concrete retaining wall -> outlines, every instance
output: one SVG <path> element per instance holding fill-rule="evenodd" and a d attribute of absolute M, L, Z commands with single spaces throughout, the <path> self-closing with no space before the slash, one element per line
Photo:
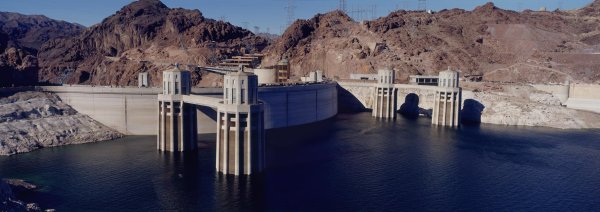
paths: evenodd
<path fill-rule="evenodd" d="M 570 108 L 583 110 L 595 112 L 600 114 L 600 85 L 586 84 L 571 84 L 569 91 L 569 98 L 566 103 L 567 107 Z"/>
<path fill-rule="evenodd" d="M 552 94 L 558 97 L 563 104 L 570 108 L 574 109 L 590 111 L 600 113 L 600 85 L 590 84 L 573 84 L 569 85 L 531 85 L 538 90 L 547 92 Z"/>
<path fill-rule="evenodd" d="M 49 86 L 37 88 L 44 91 L 56 93 L 64 101 L 80 112 L 87 115 L 104 124 L 125 134 L 132 135 L 152 135 L 157 133 L 157 114 L 158 109 L 157 94 L 163 90 L 159 88 L 141 88 L 133 87 L 121 88 L 78 86 Z M 286 127 L 310 123 L 330 118 L 337 114 L 337 91 L 335 82 L 327 84 L 320 84 L 278 87 L 259 87 L 259 100 L 265 104 L 265 125 L 267 129 Z M 216 133 L 216 111 L 212 108 L 198 107 L 198 127 L 199 133 Z M 215 96 L 222 96 L 222 88 L 193 88 L 192 93 L 200 95 Z"/>
<path fill-rule="evenodd" d="M 355 82 L 338 82 L 341 90 L 340 103 L 342 105 L 350 110 L 355 110 L 358 108 L 371 109 L 373 105 L 374 88 L 377 83 Z M 419 107 L 426 109 L 432 109 L 434 106 L 435 93 L 437 86 L 408 85 L 410 84 L 395 84 L 394 86 L 398 91 L 398 95 L 397 108 L 400 108 L 405 101 L 406 96 L 412 93 L 417 95 L 419 98 Z"/>

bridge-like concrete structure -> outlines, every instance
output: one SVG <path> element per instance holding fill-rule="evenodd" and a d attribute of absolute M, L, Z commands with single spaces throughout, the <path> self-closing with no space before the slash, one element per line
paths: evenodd
<path fill-rule="evenodd" d="M 420 85 L 410 84 L 394 84 L 395 79 L 394 70 L 378 70 L 377 82 L 346 82 L 342 81 L 338 83 L 341 88 L 346 90 L 356 99 L 360 102 L 364 108 L 371 108 L 373 117 L 388 119 L 395 119 L 399 108 L 398 96 L 402 93 L 406 95 L 414 94 L 419 99 L 424 99 L 427 105 L 432 111 L 432 124 L 444 126 L 457 127 L 460 125 L 460 114 L 462 102 L 462 90 L 459 86 L 459 73 L 450 69 L 440 72 L 437 86 Z"/>
<path fill-rule="evenodd" d="M 157 141 L 157 147 L 159 151 L 178 152 L 197 150 L 197 133 L 198 126 L 196 106 L 203 106 L 217 109 L 217 139 L 216 168 L 221 174 L 248 175 L 260 172 L 264 169 L 264 142 L 265 138 L 264 115 L 264 105 L 258 101 L 258 80 L 256 75 L 244 72 L 242 67 L 236 72 L 226 74 L 224 78 L 223 99 L 191 94 L 190 72 L 182 70 L 177 67 L 163 72 L 163 93 L 158 95 L 159 110 L 158 115 L 159 119 Z"/>

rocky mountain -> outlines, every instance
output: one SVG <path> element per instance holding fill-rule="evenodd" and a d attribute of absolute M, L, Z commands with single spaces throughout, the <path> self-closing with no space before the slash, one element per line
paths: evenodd
<path fill-rule="evenodd" d="M 384 17 L 370 21 L 356 22 L 342 12 L 336 11 L 318 15 L 308 20 L 298 20 L 288 28 L 278 41 L 264 50 L 266 57 L 263 65 L 270 65 L 283 58 L 291 60 L 293 76 L 297 78 L 316 69 L 322 69 L 327 76 L 335 78 L 347 78 L 350 73 L 375 73 L 378 68 L 394 68 L 400 81 L 406 81 L 411 74 L 436 74 L 449 66 L 461 69 L 464 75 L 483 75 L 484 80 L 514 82 L 562 82 L 569 80 L 588 82 L 600 82 L 600 26 L 597 15 L 600 10 L 600 0 L 595 2 L 579 10 L 546 12 L 529 11 L 517 12 L 501 9 L 490 3 L 477 7 L 472 12 L 459 9 L 443 10 L 432 14 L 414 11 L 395 11 Z"/>
<path fill-rule="evenodd" d="M 137 85 L 137 75 L 141 72 L 149 72 L 150 85 L 160 85 L 162 71 L 174 63 L 204 65 L 231 54 L 239 54 L 246 51 L 261 51 L 267 44 L 267 40 L 241 28 L 222 21 L 205 18 L 199 10 L 175 9 L 169 8 L 158 0 L 138 0 L 124 7 L 98 24 L 90 27 L 76 37 L 52 40 L 44 44 L 39 53 L 41 71 L 40 80 L 56 83 L 70 83 L 104 85 Z M 208 80 L 212 76 L 201 76 L 199 72 L 194 72 L 193 77 L 194 84 L 200 84 L 200 79 L 205 78 L 204 82 L 215 82 L 217 78 L 213 76 L 213 80 Z M 254 49 L 246 49 L 249 45 Z"/>
<path fill-rule="evenodd" d="M 42 15 L 25 15 L 17 13 L 5 12 L 0 12 L 0 31 L 1 31 L 8 35 L 9 43 L 8 41 L 9 47 L 21 48 L 31 52 L 36 53 L 44 43 L 51 39 L 65 37 L 71 37 L 80 33 L 85 27 L 81 25 L 52 19 Z"/>
<path fill-rule="evenodd" d="M 62 21 L 55 20 L 39 15 L 24 15 L 16 13 L 0 12 L 0 87 L 9 86 L 31 85 L 37 83 L 38 64 L 37 57 L 37 53 L 42 44 L 51 39 L 75 36 L 85 28 L 83 26 Z"/>

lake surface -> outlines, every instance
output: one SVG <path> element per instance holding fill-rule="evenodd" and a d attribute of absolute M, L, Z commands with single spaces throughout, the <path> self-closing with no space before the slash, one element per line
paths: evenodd
<path fill-rule="evenodd" d="M 511 127 L 488 125 L 470 126 L 454 129 L 431 126 L 429 119 L 408 120 L 400 117 L 395 121 L 382 121 L 371 117 L 369 113 L 341 114 L 330 120 L 312 125 L 283 130 L 269 131 L 267 135 L 267 169 L 261 176 L 236 178 L 223 176 L 215 172 L 215 135 L 201 136 L 202 148 L 196 153 L 179 155 L 157 153 L 155 136 L 128 137 L 114 141 L 44 149 L 26 154 L 0 158 L 0 173 L 3 177 L 24 179 L 41 186 L 38 192 L 25 198 L 28 202 L 39 202 L 42 207 L 68 211 L 75 210 L 219 210 L 302 210 L 351 211 L 362 210 L 405 211 L 424 210 L 431 211 L 450 210 L 483 211 L 596 211 L 600 209 L 600 130 L 562 130 L 543 128 Z"/>

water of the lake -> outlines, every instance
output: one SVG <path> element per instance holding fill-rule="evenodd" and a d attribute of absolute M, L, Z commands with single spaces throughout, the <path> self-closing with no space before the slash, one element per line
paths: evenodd
<path fill-rule="evenodd" d="M 431 126 L 429 119 L 409 120 L 400 117 L 395 121 L 383 121 L 372 118 L 369 113 L 341 114 L 331 120 L 312 125 L 268 132 L 267 141 L 267 169 L 262 176 L 247 178 L 224 177 L 215 172 L 215 148 L 214 135 L 201 137 L 202 148 L 197 153 L 174 155 L 157 152 L 155 136 L 128 137 L 114 141 L 44 149 L 30 153 L 0 158 L 0 175 L 6 178 L 20 178 L 41 186 L 37 192 L 24 198 L 29 202 L 38 202 L 43 207 L 67 211 L 78 210 L 219 210 L 284 210 L 291 209 L 305 211 L 323 210 L 354 211 L 358 210 L 411 211 L 417 210 L 442 211 L 450 210 L 483 211 L 600 211 L 600 130 L 566 130 L 485 125 L 450 129 Z"/>

